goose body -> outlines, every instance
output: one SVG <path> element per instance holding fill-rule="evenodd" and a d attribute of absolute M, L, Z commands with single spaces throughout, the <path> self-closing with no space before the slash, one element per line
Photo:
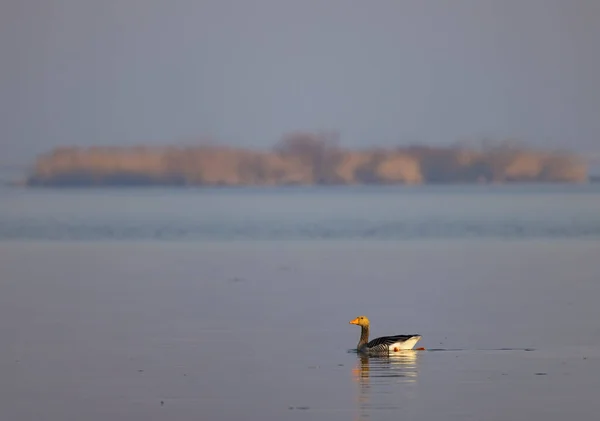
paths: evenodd
<path fill-rule="evenodd" d="M 384 336 L 369 341 L 369 328 L 370 324 L 369 319 L 365 316 L 360 316 L 348 322 L 351 324 L 357 325 L 361 327 L 361 335 L 357 347 L 358 352 L 370 354 L 388 354 L 405 350 L 413 349 L 416 343 L 421 339 L 421 335 L 417 334 L 402 335 Z"/>

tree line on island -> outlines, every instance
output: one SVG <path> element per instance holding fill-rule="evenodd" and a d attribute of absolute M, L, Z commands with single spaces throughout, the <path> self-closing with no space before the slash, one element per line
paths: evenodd
<path fill-rule="evenodd" d="M 550 182 L 566 182 L 575 183 L 588 181 L 588 168 L 585 159 L 570 152 L 538 150 L 513 141 L 481 142 L 475 145 L 430 146 L 414 145 L 386 148 L 347 149 L 340 145 L 337 133 L 294 132 L 286 135 L 270 150 L 261 151 L 206 143 L 193 146 L 69 147 L 57 148 L 39 157 L 24 184 L 31 186 L 115 186 L 138 185 L 201 186 L 318 185 L 375 184 L 476 183 Z"/>

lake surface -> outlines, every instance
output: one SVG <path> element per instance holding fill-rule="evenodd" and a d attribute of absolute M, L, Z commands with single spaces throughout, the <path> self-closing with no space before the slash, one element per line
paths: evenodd
<path fill-rule="evenodd" d="M 118 189 L 0 189 L 0 240 L 24 239 L 39 240 L 80 240 L 87 241 L 110 240 L 226 241 L 235 240 L 395 240 L 481 238 L 520 239 L 530 238 L 545 239 L 565 238 L 600 239 L 600 183 L 581 186 L 567 185 L 376 187 L 287 188 L 207 189 L 122 188 Z"/>
<path fill-rule="evenodd" d="M 600 190 L 594 186 L 558 186 L 373 188 L 209 190 L 127 189 L 65 190 L 0 189 L 0 371 L 0 420 L 231 420 L 235 419 L 348 420 L 562 420 L 573 417 L 593 420 L 600 408 Z M 359 328 L 347 322 L 362 313 L 370 317 L 373 336 L 419 332 L 424 351 L 406 352 L 396 358 L 362 358 L 351 351 L 359 338 Z"/>

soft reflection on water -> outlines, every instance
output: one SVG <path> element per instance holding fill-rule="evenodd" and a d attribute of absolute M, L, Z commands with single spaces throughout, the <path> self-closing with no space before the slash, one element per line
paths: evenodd
<path fill-rule="evenodd" d="M 366 379 L 367 386 L 370 378 L 397 378 L 402 381 L 406 381 L 411 382 L 415 381 L 417 373 L 417 365 L 418 351 L 411 350 L 407 350 L 399 353 L 393 354 L 386 356 L 367 356 L 362 354 L 358 354 L 359 362 L 356 369 L 353 371 L 356 380 L 360 382 Z"/>
<path fill-rule="evenodd" d="M 386 356 L 379 356 L 375 357 L 358 354 L 356 368 L 352 370 L 354 380 L 358 385 L 358 393 L 357 397 L 359 420 L 369 419 L 369 414 L 372 409 L 401 410 L 401 400 L 391 400 L 387 399 L 382 403 L 373 400 L 373 396 L 384 396 L 389 394 L 397 383 L 413 383 L 417 381 L 418 373 L 418 351 L 407 350 L 397 354 Z M 403 390 L 410 392 L 409 387 Z"/>

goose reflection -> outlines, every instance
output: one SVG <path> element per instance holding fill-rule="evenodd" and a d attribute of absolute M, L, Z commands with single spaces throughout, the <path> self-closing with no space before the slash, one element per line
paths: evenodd
<path fill-rule="evenodd" d="M 357 400 L 359 408 L 358 415 L 359 420 L 368 419 L 369 410 L 376 408 L 390 408 L 400 404 L 397 398 L 399 394 L 409 398 L 415 392 L 411 384 L 416 383 L 418 375 L 418 365 L 419 351 L 407 350 L 394 354 L 375 357 L 357 353 L 357 364 L 352 371 L 353 379 L 359 386 Z M 403 382 L 407 387 L 398 388 Z M 377 398 L 377 402 L 373 402 L 373 398 Z"/>

